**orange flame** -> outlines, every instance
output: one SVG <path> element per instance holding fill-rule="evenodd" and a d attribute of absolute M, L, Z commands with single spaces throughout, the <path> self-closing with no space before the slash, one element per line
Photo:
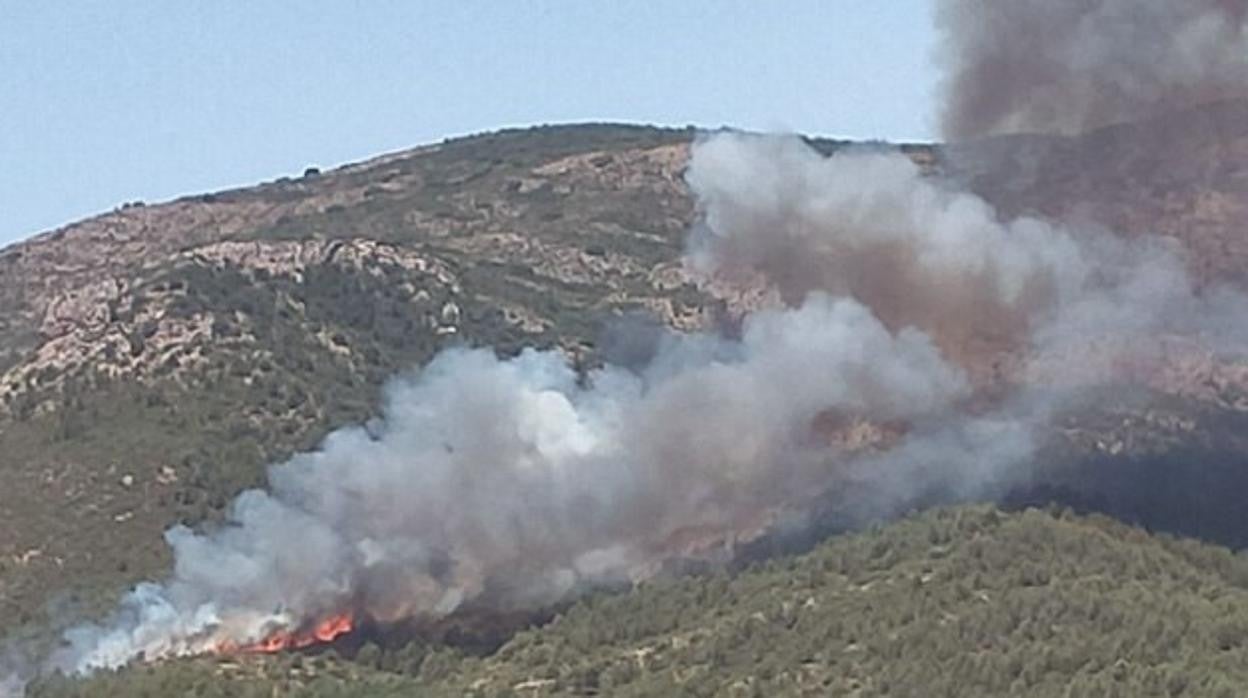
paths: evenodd
<path fill-rule="evenodd" d="M 284 630 L 277 631 L 256 643 L 244 646 L 236 650 L 245 653 L 274 653 L 289 650 L 305 648 L 317 644 L 329 643 L 354 629 L 354 619 L 348 612 L 330 616 L 309 629 L 300 631 Z"/>

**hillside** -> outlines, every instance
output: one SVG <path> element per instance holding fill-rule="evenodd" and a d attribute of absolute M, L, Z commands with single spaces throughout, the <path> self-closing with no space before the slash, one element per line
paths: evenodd
<path fill-rule="evenodd" d="M 509 131 L 460 139 L 254 187 L 149 205 L 131 205 L 0 250 L 0 528 L 0 624 L 18 634 L 39 634 L 69 618 L 98 614 L 137 581 L 162 577 L 171 562 L 162 534 L 173 523 L 201 526 L 219 519 L 236 492 L 263 482 L 265 465 L 315 445 L 331 429 L 374 417 L 385 380 L 420 366 L 442 348 L 466 343 L 513 354 L 524 347 L 561 347 L 584 368 L 628 347 L 602 336 L 611 318 L 642 313 L 679 330 L 724 326 L 760 301 L 761 291 L 694 279 L 679 260 L 696 213 L 684 176 L 693 132 L 631 126 L 587 125 Z M 1203 283 L 1240 283 L 1248 252 L 1240 232 L 1248 200 L 1248 103 L 1229 104 L 1073 137 L 1018 136 L 958 145 L 902 148 L 930 176 L 967 185 L 1009 216 L 1025 213 L 1171 235 L 1183 244 L 1189 267 Z M 1178 370 L 1161 375 L 1148 396 L 1065 416 L 1033 484 L 1002 495 L 1009 502 L 1042 503 L 1055 499 L 1137 523 L 1236 546 L 1248 545 L 1248 520 L 1236 495 L 1247 483 L 1248 372 L 1194 355 Z M 1153 599 L 1168 599 L 1175 579 L 1199 579 L 1184 612 L 1200 630 L 1173 646 L 1088 649 L 1114 660 L 1087 670 L 1090 696 L 1127 654 L 1156 669 L 1129 674 L 1123 696 L 1169 681 L 1173 672 L 1195 678 L 1230 670 L 1205 650 L 1218 627 L 1205 603 L 1240 593 L 1218 566 L 1233 566 L 1226 552 L 1153 540 L 1105 523 L 1055 521 L 1032 514 L 991 524 L 985 544 L 1016 551 L 1032 535 L 1077 538 L 1044 569 L 1083 569 L 1093 539 L 1138 556 L 1091 587 L 1113 608 L 1138 613 L 1143 597 L 1114 597 L 1116 585 Z M 714 577 L 586 603 L 548 630 L 521 636 L 485 663 L 446 658 L 438 686 L 455 693 L 483 678 L 490 691 L 528 680 L 545 656 L 524 643 L 556 643 L 600 612 L 636 616 L 638 603 L 682 603 L 676 627 L 640 628 L 638 636 L 574 641 L 586 655 L 560 664 L 604 672 L 625 653 L 706 634 L 722 604 L 690 601 L 719 587 L 759 614 L 777 569 L 761 569 L 732 582 Z M 957 526 L 959 514 L 941 514 L 877 534 L 902 553 L 811 582 L 831 608 L 863 612 L 842 598 L 875 564 L 881 574 L 926 575 L 928 548 L 903 545 L 919 526 Z M 723 679 L 768 695 L 827 678 L 756 664 L 721 646 L 734 667 Z M 682 671 L 639 678 L 638 691 L 660 692 L 697 676 L 708 660 L 682 644 L 668 659 Z M 916 646 L 954 630 L 892 615 L 882 620 Z M 977 607 L 940 576 L 933 604 L 959 617 Z M 827 555 L 852 555 L 871 536 L 834 542 L 809 558 L 775 563 L 804 569 Z M 896 687 L 941 685 L 933 664 L 905 663 Z M 155 670 L 157 680 L 178 687 L 179 673 L 233 671 L 202 661 Z M 368 670 L 364 663 L 333 666 L 400 687 L 408 680 Z M 1009 664 L 1010 684 L 983 668 L 985 696 L 1024 679 Z M 974 592 L 1020 594 L 1019 605 L 1041 602 L 1001 580 Z M 1090 636 L 1098 621 L 1079 616 L 1057 624 Z M 898 604 L 882 585 L 867 599 L 877 610 Z M 882 675 L 880 665 L 863 663 L 859 680 Z M 983 623 L 1009 623 L 995 603 Z M 1003 581 L 1021 561 L 1001 555 Z M 1026 645 L 1016 638 L 998 648 L 1005 656 Z M 814 140 L 825 153 L 847 144 Z M 945 557 L 938 568 L 953 576 L 958 568 Z M 549 688 L 572 690 L 561 673 Z M 144 669 L 116 681 L 147 680 Z M 1223 562 L 1182 562 L 1205 555 Z"/>
<path fill-rule="evenodd" d="M 111 597 L 121 585 L 157 574 L 165 562 L 161 532 L 176 520 L 197 524 L 218 514 L 235 492 L 260 480 L 264 463 L 316 442 L 329 428 L 368 417 L 384 380 L 429 358 L 440 347 L 458 343 L 496 346 L 502 351 L 556 344 L 587 357 L 601 322 L 610 312 L 649 309 L 679 326 L 698 323 L 707 297 L 684 282 L 675 262 L 692 212 L 679 175 L 687 133 L 603 126 L 498 134 L 427 148 L 320 175 L 147 207 L 130 207 L 8 248 L 0 256 L 0 370 L 0 469 L 9 485 L 0 492 L 0 580 L 0 622 L 29 619 L 72 578 L 74 590 L 104 588 Z"/>
<path fill-rule="evenodd" d="M 1055 511 L 1001 512 L 988 506 L 931 511 L 872 531 L 831 539 L 808 554 L 759 564 L 735 576 L 726 574 L 654 582 L 627 594 L 595 596 L 574 606 L 545 628 L 523 632 L 483 660 L 419 643 L 383 649 L 373 645 L 351 651 L 351 661 L 332 654 L 198 660 L 143 667 L 78 683 L 50 680 L 32 690 L 32 698 L 87 696 L 399 696 L 656 696 L 1048 696 L 1235 696 L 1248 679 L 1248 561 L 1221 548 L 1144 533 L 1103 518 L 1083 518 Z"/>

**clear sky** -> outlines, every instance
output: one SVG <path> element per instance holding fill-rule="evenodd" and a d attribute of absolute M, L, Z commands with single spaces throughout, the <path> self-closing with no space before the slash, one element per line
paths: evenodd
<path fill-rule="evenodd" d="M 796 131 L 858 138 L 929 139 L 935 134 L 930 0 L 186 0 L 66 1 L 0 0 L 0 245 L 136 199 L 152 202 L 300 173 L 308 165 L 328 167 L 442 138 L 512 125 L 600 120 Z"/>

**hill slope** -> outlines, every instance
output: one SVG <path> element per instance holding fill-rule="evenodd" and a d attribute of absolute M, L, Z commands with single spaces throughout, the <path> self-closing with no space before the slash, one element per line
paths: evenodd
<path fill-rule="evenodd" d="M 399 371 L 418 366 L 441 347 L 457 343 L 497 346 L 501 352 L 557 344 L 585 356 L 604 316 L 646 307 L 676 325 L 696 324 L 707 297 L 682 279 L 676 261 L 692 211 L 679 177 L 688 133 L 606 126 L 531 131 L 473 138 L 294 181 L 120 211 L 7 248 L 0 257 L 0 396 L 0 529 L 0 620 L 7 626 L 36 612 L 50 595 L 70 588 L 116 590 L 123 584 L 157 574 L 165 562 L 161 531 L 174 522 L 198 523 L 217 515 L 236 491 L 260 481 L 265 463 L 316 442 L 330 428 L 369 417 L 383 381 Z"/>

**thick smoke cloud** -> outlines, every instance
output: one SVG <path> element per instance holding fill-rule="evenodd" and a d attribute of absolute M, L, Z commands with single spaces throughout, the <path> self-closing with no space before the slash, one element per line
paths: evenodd
<path fill-rule="evenodd" d="M 78 628 L 54 664 L 72 670 L 117 666 L 136 657 L 192 653 L 260 640 L 269 632 L 348 608 L 378 621 L 440 617 L 466 604 L 502 609 L 541 607 L 584 587 L 643 577 L 676 552 L 670 546 L 691 535 L 718 539 L 765 525 L 768 513 L 798 504 L 828 483 L 836 454 L 812 441 L 811 424 L 830 408 L 881 421 L 931 419 L 967 393 L 962 372 L 944 361 L 927 337 L 916 331 L 889 332 L 863 305 L 815 293 L 797 308 L 761 311 L 747 319 L 740 340 L 670 335 L 647 368 L 635 373 L 607 365 L 583 383 L 559 353 L 530 351 L 503 361 L 488 350 L 455 350 L 443 353 L 417 375 L 391 385 L 381 427 L 343 429 L 327 439 L 320 450 L 271 468 L 269 490 L 244 492 L 232 506 L 229 525 L 204 535 L 175 527 L 167 536 L 177 558 L 173 578 L 161 585 L 144 585 L 127 598 L 120 616 L 101 627 Z"/>
<path fill-rule="evenodd" d="M 825 158 L 796 139 L 741 136 L 713 139 L 699 145 L 687 177 L 698 197 L 702 223 L 695 228 L 686 262 L 698 273 L 750 280 L 759 276 L 778 289 L 785 304 L 795 305 L 815 290 L 860 301 L 889 329 L 916 328 L 932 339 L 946 358 L 969 373 L 976 388 L 1003 379 L 1022 384 L 1055 362 L 1079 355 L 1079 382 L 1090 383 L 1121 380 L 1109 363 L 1127 350 L 1138 356 L 1160 352 L 1159 335 L 1197 336 L 1217 349 L 1243 346 L 1241 294 L 1215 288 L 1196 295 L 1186 274 L 1181 247 L 1175 240 L 1146 236 L 1128 241 L 1098 230 L 1076 230 L 1029 217 L 1003 222 L 984 200 L 927 177 L 907 158 L 891 151 L 851 150 Z"/>
<path fill-rule="evenodd" d="M 937 19 L 944 36 L 940 56 L 947 74 L 941 128 L 948 139 L 959 140 L 1006 132 L 1076 133 L 1107 124 L 1136 120 L 1162 111 L 1248 95 L 1248 37 L 1245 33 L 1248 0 L 938 0 Z"/>
<path fill-rule="evenodd" d="M 759 273 L 777 287 L 786 303 L 795 304 L 815 289 L 858 299 L 894 331 L 914 325 L 932 337 L 945 354 L 969 366 L 970 358 L 1019 344 L 1029 338 L 1031 322 L 1044 311 L 1060 306 L 1082 290 L 1089 268 L 1072 236 L 1039 220 L 1023 219 L 1002 225 L 986 202 L 972 195 L 947 191 L 922 177 L 914 163 L 899 154 L 862 151 L 825 158 L 795 139 L 745 138 L 711 140 L 700 147 L 687 176 L 706 214 L 691 242 L 690 264 L 701 273 Z"/>
<path fill-rule="evenodd" d="M 685 530 L 731 532 L 825 480 L 827 455 L 801 444 L 803 433 L 822 409 L 839 408 L 879 419 L 913 419 L 941 410 L 965 391 L 961 376 L 919 332 L 889 333 L 864 307 L 852 301 L 814 295 L 798 309 L 762 312 L 748 319 L 741 341 L 727 342 L 708 337 L 672 337 L 649 368 L 638 374 L 607 367 L 590 376 L 591 387 L 581 387 L 565 359 L 556 353 L 529 352 L 501 362 L 488 350 L 444 352 L 417 376 L 391 386 L 381 430 L 348 429 L 333 434 L 320 449 L 272 468 L 270 489 L 243 493 L 233 505 L 230 525 L 204 536 L 179 527 L 167 535 L 177 560 L 173 579 L 160 586 L 143 586 L 128 599 L 122 616 L 108 628 L 78 630 L 64 665 L 79 668 L 115 666 L 141 652 L 149 656 L 203 651 L 227 638 L 237 643 L 257 640 L 273 628 L 352 606 L 378 620 L 441 616 L 472 600 L 500 608 L 530 608 L 558 600 L 581 585 L 635 577 L 664 556 L 671 537 Z"/>
<path fill-rule="evenodd" d="M 268 489 L 245 492 L 233 503 L 228 525 L 202 533 L 178 527 L 166 534 L 177 562 L 169 580 L 136 588 L 107 622 L 73 629 L 44 669 L 83 672 L 145 658 L 198 653 L 255 642 L 280 629 L 296 629 L 343 610 L 377 621 L 435 619 L 465 607 L 507 610 L 537 608 L 599 585 L 646 578 L 668 561 L 711 551 L 832 504 L 845 521 L 882 517 L 921 498 L 978 496 L 1024 478 L 1049 418 L 1088 387 L 1133 379 L 1116 371 L 1122 352 L 1150 354 L 1166 332 L 1207 339 L 1244 305 L 1223 296 L 1194 296 L 1175 250 L 1159 242 L 1131 243 L 1027 219 L 1002 223 L 983 200 L 943 188 L 898 153 L 850 150 L 825 158 L 794 138 L 722 135 L 697 143 L 687 176 L 702 214 L 685 262 L 703 278 L 765 284 L 778 288 L 778 303 L 749 312 L 734 336 L 648 332 L 644 350 L 629 351 L 627 365 L 609 364 L 582 378 L 559 353 L 530 351 L 502 360 L 488 350 L 452 350 L 390 386 L 379 423 L 334 432 L 319 449 L 270 468 Z M 1071 353 L 1081 355 L 1077 376 L 1066 370 Z"/>

